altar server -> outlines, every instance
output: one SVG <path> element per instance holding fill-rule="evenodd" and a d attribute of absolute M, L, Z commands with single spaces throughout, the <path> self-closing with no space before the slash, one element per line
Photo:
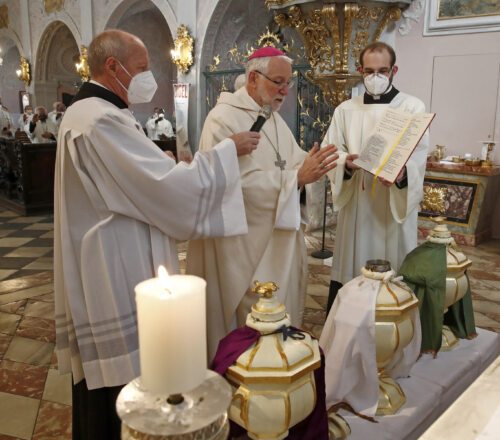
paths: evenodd
<path fill-rule="evenodd" d="M 330 126 L 322 145 L 334 144 L 339 148 L 340 154 L 337 168 L 329 174 L 332 184 L 335 209 L 339 211 L 335 241 L 328 308 L 329 309 L 339 288 L 358 275 L 366 260 L 378 258 L 389 260 L 393 268 L 397 270 L 407 253 L 417 246 L 417 214 L 422 195 L 428 145 L 428 133 L 423 137 L 394 184 L 378 177 L 373 194 L 372 191 L 374 176 L 360 169 L 353 162 L 362 149 L 366 140 L 388 107 L 411 113 L 425 113 L 425 106 L 419 99 L 398 91 L 392 84 L 393 78 L 397 71 L 395 51 L 382 41 L 368 45 L 361 53 L 359 71 L 362 75 L 366 92 L 339 105 L 335 110 Z"/>

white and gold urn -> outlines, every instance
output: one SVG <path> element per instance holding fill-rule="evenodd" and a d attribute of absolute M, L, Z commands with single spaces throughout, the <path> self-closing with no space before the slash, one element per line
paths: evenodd
<path fill-rule="evenodd" d="M 468 259 L 458 246 L 444 222 L 446 217 L 436 217 L 432 219 L 437 224 L 426 239 L 434 243 L 446 244 L 446 262 L 447 266 L 446 281 L 446 288 L 444 304 L 444 313 L 446 313 L 449 307 L 463 298 L 469 289 L 469 282 L 465 272 L 471 266 L 472 261 Z M 443 325 L 441 351 L 448 351 L 454 348 L 458 343 L 458 339 L 447 325 Z"/>
<path fill-rule="evenodd" d="M 386 373 L 395 365 L 401 361 L 404 349 L 414 338 L 416 325 L 415 320 L 417 315 L 418 300 L 409 287 L 402 281 L 394 278 L 389 262 L 384 260 L 369 260 L 361 271 L 364 278 L 382 281 L 376 298 L 375 317 L 375 329 L 376 359 L 379 381 L 379 400 L 376 415 L 383 415 L 395 414 L 406 403 L 406 398 L 399 384 Z"/>
<path fill-rule="evenodd" d="M 274 282 L 260 283 L 256 281 L 252 291 L 262 296 L 253 307 L 247 318 L 246 325 L 260 332 L 261 336 L 258 341 L 245 351 L 227 371 L 226 377 L 234 388 L 234 394 L 229 410 L 230 419 L 247 430 L 248 436 L 253 439 L 266 439 L 279 440 L 287 437 L 289 429 L 310 415 L 316 404 L 316 386 L 313 372 L 321 366 L 321 360 L 318 341 L 305 332 L 300 332 L 290 329 L 290 320 L 284 305 L 279 303 L 274 294 L 278 287 Z M 350 429 L 342 424 L 342 420 L 336 420 L 346 432 Z"/>

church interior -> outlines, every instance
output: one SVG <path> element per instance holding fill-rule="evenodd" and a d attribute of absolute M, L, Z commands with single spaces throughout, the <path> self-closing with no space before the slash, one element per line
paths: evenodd
<path fill-rule="evenodd" d="M 195 389 L 166 388 L 162 405 L 142 382 L 112 383 L 123 387 L 116 405 L 123 439 L 353 439 L 491 440 L 500 438 L 500 143 L 500 6 L 497 1 L 454 0 L 202 0 L 0 0 L 0 440 L 94 439 L 76 433 L 72 373 L 59 374 L 58 354 L 60 324 L 56 322 L 57 285 L 54 267 L 62 240 L 57 234 L 65 220 L 53 192 L 61 173 L 57 166 L 65 137 L 60 133 L 78 90 L 93 79 L 88 62 L 94 37 L 112 28 L 136 35 L 144 44 L 157 88 L 150 102 L 130 103 L 130 111 L 147 139 L 187 168 L 205 140 L 205 122 L 221 96 L 242 95 L 235 83 L 259 48 L 274 48 L 261 57 L 291 58 L 291 78 L 276 80 L 257 70 L 246 74 L 247 90 L 251 81 L 267 81 L 286 91 L 278 111 L 297 147 L 310 156 L 315 142 L 332 139 L 347 150 L 334 177 L 326 171 L 300 191 L 302 223 L 297 228 L 304 254 L 300 267 L 292 269 L 292 284 L 304 274 L 303 296 L 298 300 L 302 322 L 290 320 L 279 300 L 292 309 L 280 288 L 282 273 L 273 274 L 271 266 L 260 272 L 272 277 L 247 288 L 257 294 L 246 323 L 233 325 L 228 336 L 245 338 L 238 331 L 250 328 L 258 336 L 220 372 L 211 352 Z M 369 89 L 362 63 L 364 47 L 377 41 L 391 46 L 396 54 L 387 88 L 376 96 L 372 108 L 390 91 L 419 100 L 426 108 L 415 113 L 431 115 L 419 134 L 406 131 L 419 125 L 412 116 L 394 136 L 392 147 L 376 172 L 348 168 L 350 136 L 328 138 L 350 111 L 349 102 L 366 102 Z M 343 193 L 359 183 L 368 201 L 387 189 L 375 181 L 404 136 L 416 140 L 387 192 L 387 218 L 392 217 L 399 195 L 418 185 L 411 233 L 417 240 L 398 258 L 366 251 L 370 261 L 340 279 L 339 261 L 349 241 L 367 249 L 378 236 L 375 219 L 360 213 L 347 220 Z M 206 350 L 205 307 L 197 324 L 193 303 L 176 303 L 186 320 L 175 324 L 185 331 L 162 334 L 164 318 L 145 297 L 138 315 L 140 362 L 144 384 L 158 383 L 163 373 L 183 381 L 183 374 L 158 372 L 160 364 L 168 370 L 173 359 L 198 359 L 189 351 Z M 188 239 L 175 239 L 180 275 L 188 277 L 190 244 Z M 410 222 L 402 219 L 383 232 L 387 243 L 405 249 L 398 231 Z M 275 116 L 265 121 L 261 139 L 267 138 L 277 156 L 273 173 L 291 173 L 265 131 Z M 420 180 L 415 185 L 410 156 L 425 142 Z M 345 232 L 345 221 L 358 225 L 354 236 Z M 217 338 L 217 357 L 230 341 Z M 158 335 L 155 351 L 143 335 Z M 140 298 L 141 286 L 133 284 L 129 291 Z M 327 430 L 313 429 L 318 420 L 324 421 Z M 270 259 L 288 259 L 277 252 Z M 207 296 L 213 291 L 207 277 Z"/>

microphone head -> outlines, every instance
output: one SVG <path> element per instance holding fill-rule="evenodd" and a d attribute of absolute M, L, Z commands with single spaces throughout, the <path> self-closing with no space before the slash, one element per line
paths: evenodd
<path fill-rule="evenodd" d="M 266 120 L 269 119 L 272 113 L 272 107 L 268 104 L 266 104 L 262 106 L 258 114 L 260 116 L 264 117 Z"/>

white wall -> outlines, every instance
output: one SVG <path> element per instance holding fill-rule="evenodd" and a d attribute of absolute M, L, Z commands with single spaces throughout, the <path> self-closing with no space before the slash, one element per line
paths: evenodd
<path fill-rule="evenodd" d="M 448 154 L 460 155 L 468 152 L 479 156 L 480 150 L 479 140 L 490 138 L 500 141 L 499 87 L 500 57 L 500 32 L 490 32 L 470 34 L 423 37 L 423 15 L 419 23 L 415 24 L 407 36 L 397 35 L 395 45 L 400 69 L 395 79 L 395 84 L 400 90 L 414 95 L 422 99 L 430 111 L 435 111 L 437 115 L 431 127 L 429 148 L 433 149 L 435 144 L 445 144 L 448 148 Z M 500 145 L 497 145 L 496 162 L 500 162 Z"/>

